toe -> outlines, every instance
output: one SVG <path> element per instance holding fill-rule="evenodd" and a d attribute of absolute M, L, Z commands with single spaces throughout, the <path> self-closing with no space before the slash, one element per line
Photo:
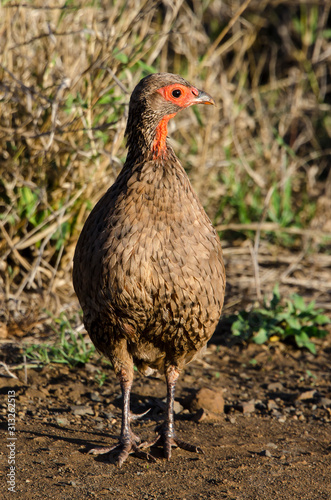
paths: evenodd
<path fill-rule="evenodd" d="M 111 447 L 103 447 L 93 448 L 88 451 L 88 454 L 96 455 L 100 455 L 109 453 L 116 449 L 116 448 L 121 445 L 119 444 L 116 445 Z"/>

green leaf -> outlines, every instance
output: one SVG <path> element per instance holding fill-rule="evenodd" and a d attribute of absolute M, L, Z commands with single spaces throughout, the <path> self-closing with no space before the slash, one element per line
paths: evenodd
<path fill-rule="evenodd" d="M 331 321 L 326 315 L 319 314 L 315 317 L 314 321 L 319 325 L 331 324 Z"/>
<path fill-rule="evenodd" d="M 268 333 L 266 329 L 261 327 L 257 334 L 253 336 L 253 341 L 257 344 L 261 344 L 265 343 L 268 339 Z"/>
<path fill-rule="evenodd" d="M 312 354 L 316 354 L 316 348 L 315 344 L 311 341 L 307 335 L 303 333 L 300 333 L 300 335 L 295 335 L 295 339 L 298 346 L 299 347 L 304 347 L 308 349 Z"/>
<path fill-rule="evenodd" d="M 288 326 L 293 329 L 297 329 L 300 330 L 301 326 L 299 319 L 296 317 L 288 317 L 287 320 Z"/>
<path fill-rule="evenodd" d="M 304 300 L 303 297 L 296 294 L 294 294 L 291 296 L 292 302 L 293 300 L 294 307 L 300 311 L 305 311 L 306 309 L 306 305 Z"/>
<path fill-rule="evenodd" d="M 280 295 L 279 288 L 279 284 L 276 284 L 273 290 L 273 296 L 270 303 L 270 307 L 271 309 L 275 309 L 279 303 L 280 301 Z"/>

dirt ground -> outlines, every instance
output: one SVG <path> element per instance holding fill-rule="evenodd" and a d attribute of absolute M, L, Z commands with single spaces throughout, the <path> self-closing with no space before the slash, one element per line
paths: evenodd
<path fill-rule="evenodd" d="M 121 469 L 116 466 L 112 456 L 94 457 L 86 452 L 94 446 L 115 443 L 120 430 L 120 409 L 119 386 L 112 371 L 101 388 L 95 379 L 96 367 L 92 365 L 71 369 L 62 365 L 49 365 L 41 369 L 28 369 L 27 377 L 23 370 L 17 373 L 19 379 L 0 377 L 0 389 L 2 402 L 0 496 L 5 499 L 76 499 L 89 498 L 122 500 L 129 499 L 257 499 L 326 500 L 331 498 L 331 385 L 329 364 L 331 352 L 330 336 L 319 342 L 318 356 L 276 343 L 268 346 L 221 345 L 216 332 L 202 360 L 195 361 L 187 367 L 178 384 L 176 395 L 176 423 L 178 436 L 203 447 L 205 455 L 174 449 L 171 462 L 165 461 L 159 448 L 150 449 L 157 462 L 151 463 L 131 455 Z M 152 408 L 142 420 L 133 424 L 135 432 L 145 439 L 151 439 L 163 415 L 165 384 L 162 378 L 143 378 L 137 372 L 132 395 L 132 410 L 137 413 Z M 9 451 L 5 444 L 8 440 L 8 395 L 15 391 L 16 435 L 15 448 L 15 494 L 8 490 L 7 480 Z M 215 407 L 210 407 L 210 400 L 194 396 L 197 390 L 206 387 L 213 391 Z M 222 414 L 222 394 L 225 402 Z"/>

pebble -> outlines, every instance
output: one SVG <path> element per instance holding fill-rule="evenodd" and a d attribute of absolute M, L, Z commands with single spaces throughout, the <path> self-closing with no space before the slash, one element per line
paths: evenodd
<path fill-rule="evenodd" d="M 175 400 L 174 403 L 174 413 L 177 414 L 181 413 L 182 412 L 184 408 L 179 402 Z"/>
<path fill-rule="evenodd" d="M 65 426 L 69 425 L 69 420 L 65 417 L 57 417 L 56 420 L 57 424 L 61 426 Z"/>
<path fill-rule="evenodd" d="M 274 400 L 270 399 L 269 401 L 268 399 L 267 408 L 268 406 L 268 411 L 270 411 L 274 409 L 278 409 L 278 405 L 277 404 Z"/>
<path fill-rule="evenodd" d="M 199 389 L 191 399 L 189 403 L 189 408 L 191 412 L 196 412 L 200 410 L 205 410 L 214 414 L 217 415 L 223 414 L 224 410 L 224 405 L 223 390 L 219 389 L 212 389 L 204 387 Z"/>
<path fill-rule="evenodd" d="M 114 419 L 114 414 L 111 412 L 105 412 L 105 411 L 101 413 L 101 415 L 111 421 Z"/>
<path fill-rule="evenodd" d="M 306 391 L 300 394 L 297 399 L 298 401 L 302 401 L 310 399 L 314 399 L 317 395 L 318 397 L 318 392 L 315 390 L 308 390 L 310 391 Z"/>
<path fill-rule="evenodd" d="M 283 391 L 284 387 L 280 382 L 276 382 L 268 384 L 267 388 L 269 391 L 276 392 Z"/>
<path fill-rule="evenodd" d="M 77 416 L 94 415 L 94 412 L 92 408 L 87 406 L 70 405 L 72 406 L 70 407 L 74 415 Z"/>
<path fill-rule="evenodd" d="M 272 457 L 272 455 L 270 451 L 268 450 L 264 450 L 260 452 L 259 455 L 261 456 Z"/>
<path fill-rule="evenodd" d="M 278 447 L 279 446 L 274 443 L 271 442 L 266 445 L 268 448 L 277 449 Z"/>
<path fill-rule="evenodd" d="M 249 414 L 254 412 L 255 410 L 255 400 L 252 400 L 248 402 L 244 402 L 239 404 L 239 408 L 242 412 L 244 414 Z"/>
<path fill-rule="evenodd" d="M 98 392 L 93 392 L 89 394 L 90 399 L 94 402 L 102 402 L 102 398 Z"/>

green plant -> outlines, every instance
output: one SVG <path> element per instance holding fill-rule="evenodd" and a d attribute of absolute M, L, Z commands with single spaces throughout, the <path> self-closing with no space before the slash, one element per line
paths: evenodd
<path fill-rule="evenodd" d="M 58 337 L 57 341 L 52 345 L 48 344 L 35 344 L 25 347 L 25 353 L 28 358 L 37 361 L 42 364 L 56 363 L 67 364 L 71 366 L 75 366 L 79 364 L 84 364 L 88 362 L 95 351 L 95 348 L 92 343 L 86 341 L 83 335 L 74 331 L 68 318 L 65 313 L 62 313 L 59 318 L 53 318 L 53 322 L 51 326 L 55 333 L 57 333 Z"/>
<path fill-rule="evenodd" d="M 99 387 L 102 387 L 105 382 L 107 378 L 107 373 L 103 371 L 98 369 L 95 375 L 95 381 L 98 383 Z"/>
<path fill-rule="evenodd" d="M 282 305 L 278 285 L 276 285 L 273 291 L 273 295 L 270 303 L 264 298 L 264 306 L 249 312 L 245 311 L 240 312 L 234 319 L 231 329 L 233 335 L 238 336 L 245 340 L 252 340 L 258 344 L 262 344 L 271 339 L 274 340 L 278 339 L 284 341 L 294 341 L 298 348 L 306 348 L 315 355 L 316 347 L 311 338 L 323 338 L 328 334 L 327 330 L 321 328 L 321 326 L 331 323 L 330 319 L 324 314 L 322 309 L 316 308 L 315 301 L 310 302 L 307 306 L 301 295 L 293 294 Z"/>

